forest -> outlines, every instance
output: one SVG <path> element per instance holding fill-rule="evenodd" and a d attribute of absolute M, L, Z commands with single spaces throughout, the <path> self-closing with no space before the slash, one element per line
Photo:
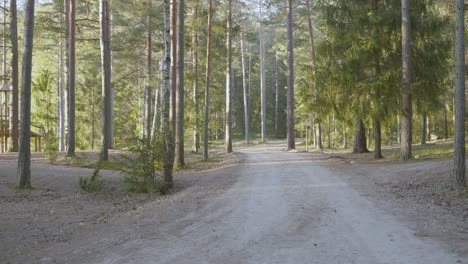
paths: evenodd
<path fill-rule="evenodd" d="M 401 160 L 412 159 L 412 145 L 433 140 L 454 138 L 455 165 L 453 174 L 458 186 L 466 186 L 465 174 L 464 15 L 464 2 L 454 1 L 420 0 L 411 1 L 403 0 L 343 1 L 311 0 L 299 1 L 174 1 L 123 1 L 119 0 L 81 1 L 4 1 L 2 6 L 3 22 L 3 78 L 2 151 L 18 152 L 18 187 L 30 188 L 31 135 L 36 132 L 45 139 L 45 152 L 59 152 L 74 158 L 76 150 L 100 150 L 100 160 L 108 160 L 108 149 L 147 148 L 161 160 L 159 168 L 166 182 L 171 186 L 173 166 L 185 166 L 184 156 L 187 148 L 194 152 L 203 152 L 203 158 L 208 160 L 210 141 L 223 139 L 226 153 L 233 152 L 232 140 L 263 143 L 271 139 L 287 138 L 287 150 L 295 149 L 296 138 L 309 138 L 316 149 L 350 149 L 354 153 L 364 153 L 373 150 L 375 160 L 382 158 L 382 146 L 399 144 Z"/>

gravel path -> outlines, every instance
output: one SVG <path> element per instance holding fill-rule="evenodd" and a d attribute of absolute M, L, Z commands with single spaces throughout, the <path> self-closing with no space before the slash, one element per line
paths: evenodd
<path fill-rule="evenodd" d="M 111 218 L 104 224 L 91 227 L 65 241 L 59 242 L 47 248 L 12 258 L 11 263 L 209 263 L 354 263 L 365 264 L 392 263 L 431 264 L 468 263 L 468 259 L 450 252 L 446 246 L 428 236 L 418 236 L 412 228 L 389 210 L 377 205 L 350 184 L 335 170 L 329 169 L 329 163 L 320 154 L 292 153 L 284 152 L 277 146 L 241 150 L 243 162 L 201 174 L 181 177 L 191 183 L 183 190 L 170 196 L 146 204 L 127 215 Z"/>

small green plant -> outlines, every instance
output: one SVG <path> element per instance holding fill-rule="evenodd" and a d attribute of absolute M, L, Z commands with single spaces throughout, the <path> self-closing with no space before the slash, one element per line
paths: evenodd
<path fill-rule="evenodd" d="M 95 192 L 99 190 L 101 186 L 101 181 L 99 172 L 100 172 L 101 167 L 100 162 L 98 162 L 95 169 L 94 170 L 92 175 L 84 177 L 79 177 L 79 184 L 80 190 L 84 191 L 85 192 Z"/>
<path fill-rule="evenodd" d="M 141 193 L 158 193 L 165 194 L 169 188 L 162 178 L 158 177 L 158 173 L 161 171 L 163 158 L 162 154 L 163 144 L 163 138 L 158 135 L 151 142 L 147 139 L 139 140 L 137 145 L 130 149 L 134 155 L 130 156 L 121 155 L 121 160 L 123 165 L 121 171 L 125 173 L 124 181 L 127 191 Z"/>
<path fill-rule="evenodd" d="M 45 157 L 47 161 L 51 164 L 53 164 L 56 162 L 58 155 L 58 140 L 56 136 L 53 132 L 49 132 L 44 136 L 46 146 L 45 147 Z"/>

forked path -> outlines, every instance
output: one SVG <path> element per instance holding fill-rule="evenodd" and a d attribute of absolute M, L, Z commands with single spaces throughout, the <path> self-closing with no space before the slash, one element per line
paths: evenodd
<path fill-rule="evenodd" d="M 467 263 L 465 259 L 453 255 L 437 242 L 428 237 L 419 237 L 406 225 L 354 189 L 320 162 L 320 157 L 302 153 L 287 153 L 278 147 L 241 149 L 244 159 L 240 164 L 206 174 L 205 180 L 185 190 L 159 203 L 149 204 L 133 215 L 116 219 L 92 234 L 45 251 L 44 262 L 52 261 L 71 263 L 291 263 L 342 263 L 377 264 L 381 263 L 428 264 Z"/>

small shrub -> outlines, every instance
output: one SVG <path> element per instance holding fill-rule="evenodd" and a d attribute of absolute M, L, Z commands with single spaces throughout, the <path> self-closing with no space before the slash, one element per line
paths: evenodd
<path fill-rule="evenodd" d="M 161 170 L 163 157 L 162 153 L 163 145 L 163 139 L 159 134 L 151 143 L 147 139 L 139 140 L 140 143 L 130 149 L 134 155 L 133 157 L 125 156 L 121 156 L 122 167 L 121 171 L 125 173 L 124 181 L 127 191 L 131 192 L 146 193 L 160 193 L 165 194 L 170 187 L 157 175 Z"/>
<path fill-rule="evenodd" d="M 84 177 L 79 177 L 79 184 L 80 190 L 84 191 L 85 192 L 95 192 L 99 190 L 101 186 L 101 181 L 99 172 L 100 170 L 100 164 L 99 161 L 94 170 L 92 175 Z"/>
<path fill-rule="evenodd" d="M 54 133 L 50 132 L 46 134 L 44 138 L 45 142 L 45 157 L 47 161 L 51 164 L 53 164 L 56 162 L 58 155 L 58 139 Z"/>

